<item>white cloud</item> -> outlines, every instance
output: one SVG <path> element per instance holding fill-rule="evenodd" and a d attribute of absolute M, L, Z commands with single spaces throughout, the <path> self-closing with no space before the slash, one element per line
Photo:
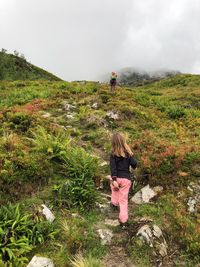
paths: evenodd
<path fill-rule="evenodd" d="M 200 60 L 200 37 L 199 32 L 200 16 L 200 2 L 196 0 L 170 0 L 166 1 L 154 0 L 125 0 L 121 1 L 111 0 L 35 0 L 1 0 L 0 7 L 0 46 L 12 51 L 17 50 L 23 53 L 31 62 L 48 70 L 67 80 L 78 79 L 96 79 L 106 72 L 118 69 L 122 67 L 131 66 L 149 70 L 161 68 L 167 68 L 176 69 L 187 72 L 197 72 Z"/>

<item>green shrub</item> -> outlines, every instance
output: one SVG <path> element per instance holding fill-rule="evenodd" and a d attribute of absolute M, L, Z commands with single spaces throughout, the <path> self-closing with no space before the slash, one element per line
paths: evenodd
<path fill-rule="evenodd" d="M 187 153 L 183 161 L 183 166 L 185 166 L 186 171 L 189 171 L 193 176 L 200 177 L 200 152 L 189 152 L 191 153 Z"/>
<path fill-rule="evenodd" d="M 151 98 L 146 94 L 142 93 L 138 93 L 134 96 L 134 100 L 141 105 L 145 107 L 149 107 L 151 104 Z"/>
<path fill-rule="evenodd" d="M 186 213 L 185 208 L 185 204 L 178 200 L 174 196 L 174 199 L 170 201 L 172 202 L 173 201 L 174 210 L 173 215 L 172 219 L 171 217 L 172 227 L 173 237 L 178 243 L 181 249 L 184 251 L 188 258 L 197 263 L 198 262 L 199 264 L 200 258 L 200 231 L 198 219 L 191 215 Z M 195 265 L 190 265 L 193 266 L 197 266 Z"/>
<path fill-rule="evenodd" d="M 164 161 L 161 164 L 157 170 L 154 171 L 161 177 L 162 177 L 163 175 L 172 174 L 175 169 L 174 157 L 173 156 L 171 157 L 166 157 Z"/>
<path fill-rule="evenodd" d="M 77 116 L 80 121 L 82 122 L 86 122 L 86 118 L 91 114 L 91 109 L 89 107 L 85 106 L 80 106 L 79 111 Z"/>
<path fill-rule="evenodd" d="M 185 156 L 183 163 L 183 165 L 191 165 L 195 163 L 193 162 L 196 162 L 200 160 L 200 152 L 190 152 L 191 153 L 187 153 Z"/>
<path fill-rule="evenodd" d="M 106 102 L 107 104 L 110 98 L 110 96 L 106 94 L 101 94 L 100 97 L 102 101 L 102 103 L 106 104 Z"/>
<path fill-rule="evenodd" d="M 184 108 L 177 106 L 171 106 L 167 108 L 167 115 L 172 119 L 178 119 L 186 116 L 186 112 L 185 112 Z"/>
<path fill-rule="evenodd" d="M 161 92 L 157 91 L 147 91 L 148 94 L 152 96 L 159 96 L 163 95 Z"/>
<path fill-rule="evenodd" d="M 69 208 L 76 207 L 80 208 L 82 210 L 93 208 L 98 197 L 95 186 L 95 179 L 98 173 L 98 160 L 89 154 L 81 148 L 71 148 L 64 156 L 63 154 L 64 167 L 66 174 L 69 179 L 66 183 L 57 187 L 54 187 L 54 193 L 60 204 L 67 205 Z"/>
<path fill-rule="evenodd" d="M 36 155 L 32 153 L 33 154 L 22 154 L 22 156 L 19 156 L 12 159 L 13 169 L 13 177 L 14 177 L 16 181 L 25 181 L 30 183 L 39 182 L 41 185 L 44 181 L 46 182 L 52 172 L 50 164 L 47 158 L 42 154 L 36 154 Z"/>
<path fill-rule="evenodd" d="M 169 104 L 169 100 L 168 102 L 166 98 L 165 99 L 159 98 L 152 98 L 152 101 L 153 103 L 157 108 L 159 110 L 162 112 L 164 112 L 167 108 Z"/>
<path fill-rule="evenodd" d="M 17 112 L 15 113 L 9 113 L 9 117 L 10 127 L 15 130 L 20 130 L 18 131 L 26 132 L 30 127 L 32 122 L 32 118 L 29 114 L 21 112 Z"/>
<path fill-rule="evenodd" d="M 26 82 L 18 81 L 15 83 L 16 88 L 17 86 L 18 88 L 27 86 Z"/>
<path fill-rule="evenodd" d="M 43 127 L 38 127 L 38 129 L 34 132 L 33 133 L 33 138 L 30 140 L 33 142 L 35 151 L 40 152 L 47 156 L 48 159 L 56 160 L 60 160 L 61 156 L 62 158 L 62 153 L 64 153 L 67 149 L 71 141 L 69 135 L 63 132 L 60 132 L 55 135 L 52 134 L 47 132 Z"/>
<path fill-rule="evenodd" d="M 47 238 L 52 238 L 55 236 L 56 232 L 53 225 L 46 221 L 38 222 L 34 222 L 29 214 L 24 214 L 21 209 L 19 205 L 13 205 L 9 204 L 0 208 L 0 261 L 6 262 L 10 266 L 14 266 L 19 267 L 24 266 L 27 261 L 27 253 L 31 251 L 35 245 L 44 243 Z"/>
<path fill-rule="evenodd" d="M 34 154 L 34 153 L 27 152 L 21 148 L 17 148 L 11 152 L 5 152 L 0 154 L 1 169 L 0 170 L 0 178 L 1 182 L 0 185 L 0 189 L 2 192 L 6 192 L 14 197 L 15 186 L 22 184 L 25 188 L 25 183 L 28 181 L 29 185 L 36 182 L 41 184 L 47 181 L 47 180 L 52 173 L 52 169 L 47 157 L 46 157 L 41 153 Z M 20 189 L 15 193 L 20 193 Z"/>

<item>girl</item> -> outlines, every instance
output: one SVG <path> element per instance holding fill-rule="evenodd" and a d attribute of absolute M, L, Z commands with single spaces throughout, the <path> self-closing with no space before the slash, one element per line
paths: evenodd
<path fill-rule="evenodd" d="M 124 135 L 120 133 L 115 133 L 112 137 L 112 152 L 110 158 L 111 180 L 111 192 L 112 190 L 111 199 L 111 204 L 115 207 L 119 206 L 120 210 L 119 215 L 119 221 L 122 226 L 128 221 L 128 196 L 129 190 L 131 186 L 130 173 L 130 165 L 134 170 L 137 166 L 137 161 L 133 157 L 133 153 L 130 148 L 126 142 L 126 139 Z"/>

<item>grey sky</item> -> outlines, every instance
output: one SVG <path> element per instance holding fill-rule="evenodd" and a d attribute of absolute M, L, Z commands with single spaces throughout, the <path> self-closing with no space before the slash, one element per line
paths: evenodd
<path fill-rule="evenodd" d="M 130 66 L 147 70 L 153 70 L 162 68 L 179 70 L 183 72 L 200 73 L 200 0 L 170 0 L 166 1 L 160 0 L 0 0 L 0 48 L 6 48 L 10 52 L 16 50 L 24 54 L 29 61 L 53 73 L 66 80 L 85 79 L 96 80 L 104 73 Z"/>

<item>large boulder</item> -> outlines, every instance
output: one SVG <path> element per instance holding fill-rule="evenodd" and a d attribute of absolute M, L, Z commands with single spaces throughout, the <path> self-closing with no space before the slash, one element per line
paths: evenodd
<path fill-rule="evenodd" d="M 161 192 L 164 189 L 160 186 L 157 186 L 153 188 L 149 188 L 151 187 L 148 185 L 144 187 L 140 190 L 131 198 L 131 202 L 133 202 L 137 204 L 149 203 L 151 199 Z"/>
<path fill-rule="evenodd" d="M 146 243 L 151 247 L 155 249 L 155 251 L 163 257 L 167 256 L 167 249 L 168 247 L 166 241 L 160 228 L 156 225 L 152 223 L 147 223 L 140 227 L 138 231 L 137 232 L 136 236 L 138 236 Z"/>

